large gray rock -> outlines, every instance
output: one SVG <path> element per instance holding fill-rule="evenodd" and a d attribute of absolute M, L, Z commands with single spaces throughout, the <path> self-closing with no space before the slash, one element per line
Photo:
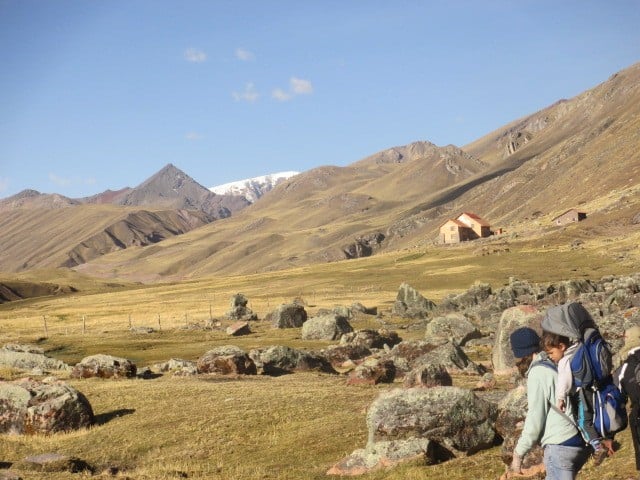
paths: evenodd
<path fill-rule="evenodd" d="M 440 338 L 450 340 L 463 347 L 469 340 L 480 338 L 482 334 L 464 315 L 457 313 L 450 313 L 445 316 L 436 317 L 427 324 L 425 339 L 429 340 L 435 338 Z"/>
<path fill-rule="evenodd" d="M 271 346 L 261 349 L 254 349 L 249 352 L 249 355 L 256 365 L 257 369 L 266 375 L 271 375 L 275 376 L 296 371 L 320 371 L 328 373 L 336 373 L 326 358 L 318 354 L 300 350 L 286 346 Z"/>
<path fill-rule="evenodd" d="M 85 396 L 72 387 L 60 381 L 38 381 L 27 378 L 11 382 L 0 382 L 0 433 L 21 434 L 47 434 L 72 431 L 92 425 L 94 421 L 94 416 L 91 406 Z"/>
<path fill-rule="evenodd" d="M 72 378 L 88 378 L 92 377 L 107 378 L 135 378 L 137 371 L 137 367 L 132 361 L 124 358 L 101 354 L 84 357 L 80 362 L 73 367 L 71 374 Z"/>
<path fill-rule="evenodd" d="M 225 375 L 232 374 L 240 374 L 253 375 L 257 374 L 257 368 L 253 360 L 240 348 L 232 345 L 228 345 L 215 348 L 207 352 L 197 360 L 197 369 L 198 373 L 213 373 Z"/>
<path fill-rule="evenodd" d="M 8 344 L 0 349 L 0 365 L 21 370 L 30 370 L 37 369 L 43 371 L 64 371 L 69 370 L 72 368 L 63 362 L 49 357 L 45 355 L 43 350 L 38 347 L 28 345 Z"/>
<path fill-rule="evenodd" d="M 450 456 L 460 457 L 491 447 L 494 443 L 496 433 L 494 427 L 497 411 L 494 405 L 477 397 L 472 391 L 456 387 L 436 387 L 428 389 L 421 388 L 395 389 L 382 393 L 372 404 L 368 410 L 366 419 L 369 435 L 369 445 L 382 441 L 418 439 L 427 439 L 438 444 Z"/>
<path fill-rule="evenodd" d="M 529 305 L 522 305 L 506 309 L 501 316 L 495 337 L 495 342 L 492 354 L 492 361 L 493 369 L 495 374 L 506 374 L 514 372 L 515 362 L 510 343 L 510 336 L 513 331 L 521 327 L 531 327 L 540 334 L 542 330 L 540 326 L 543 315 L 537 308 Z"/>
<path fill-rule="evenodd" d="M 341 338 L 343 334 L 352 332 L 353 328 L 346 317 L 333 314 L 324 315 L 315 317 L 308 320 L 302 325 L 301 336 L 303 340 L 336 340 Z"/>
<path fill-rule="evenodd" d="M 273 312 L 269 314 L 269 317 L 272 322 L 274 327 L 279 328 L 300 328 L 307 320 L 307 313 L 303 305 L 295 303 L 283 304 L 277 307 Z"/>
<path fill-rule="evenodd" d="M 416 290 L 407 283 L 402 283 L 399 288 L 396 299 L 392 309 L 392 313 L 399 316 L 407 318 L 426 318 L 436 307 L 435 303 L 425 298 Z"/>

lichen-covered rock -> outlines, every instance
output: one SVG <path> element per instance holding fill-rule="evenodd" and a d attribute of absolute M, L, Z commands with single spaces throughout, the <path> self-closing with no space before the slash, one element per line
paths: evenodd
<path fill-rule="evenodd" d="M 71 374 L 72 378 L 88 378 L 92 377 L 105 378 L 136 378 L 137 366 L 130 360 L 109 355 L 98 354 L 83 358 L 80 362 L 73 367 Z"/>
<path fill-rule="evenodd" d="M 198 373 L 213 373 L 225 375 L 232 374 L 236 374 L 253 375 L 257 374 L 257 369 L 253 360 L 241 349 L 235 346 L 230 345 L 215 348 L 207 352 L 197 360 L 197 366 Z"/>
<path fill-rule="evenodd" d="M 284 304 L 277 307 L 273 312 L 268 315 L 274 327 L 279 328 L 299 328 L 306 322 L 308 317 L 304 306 L 297 303 L 293 303 L 289 304 Z"/>
<path fill-rule="evenodd" d="M 21 370 L 30 370 L 37 369 L 43 371 L 66 371 L 72 368 L 62 361 L 51 358 L 45 355 L 43 350 L 38 347 L 28 345 L 8 344 L 0 349 L 0 365 Z"/>
<path fill-rule="evenodd" d="M 451 386 L 453 383 L 451 376 L 444 365 L 433 363 L 424 363 L 419 365 L 405 375 L 403 386 L 406 388 L 420 387 L 427 388 L 431 388 L 437 386 Z"/>
<path fill-rule="evenodd" d="M 176 376 L 189 376 L 197 374 L 197 367 L 196 362 L 176 358 L 172 358 L 166 362 L 154 365 L 152 369 L 156 371 L 163 372 L 167 372 L 171 373 Z"/>
<path fill-rule="evenodd" d="M 260 349 L 254 349 L 249 352 L 249 356 L 253 360 L 257 367 L 263 374 L 275 376 L 296 371 L 320 371 L 328 373 L 336 373 L 326 358 L 313 352 L 309 352 L 296 349 L 286 346 L 271 346 Z"/>
<path fill-rule="evenodd" d="M 238 293 L 233 295 L 230 302 L 230 309 L 226 314 L 229 319 L 237 321 L 246 321 L 257 320 L 257 316 L 251 309 L 247 307 L 248 303 L 248 299 L 243 293 Z"/>
<path fill-rule="evenodd" d="M 369 445 L 382 441 L 398 440 L 414 438 L 425 438 L 436 443 L 451 455 L 459 457 L 493 446 L 496 435 L 494 428 L 497 410 L 493 404 L 481 399 L 469 390 L 455 387 L 436 387 L 428 389 L 421 388 L 397 389 L 382 393 L 372 404 L 367 413 L 366 421 L 369 434 Z"/>
<path fill-rule="evenodd" d="M 480 331 L 463 315 L 458 313 L 451 313 L 444 316 L 436 317 L 427 324 L 425 339 L 429 339 L 440 338 L 452 341 L 463 347 L 469 340 L 479 338 L 482 336 Z"/>
<path fill-rule="evenodd" d="M 425 318 L 436 308 L 436 304 L 423 296 L 416 290 L 407 283 L 402 283 L 399 288 L 396 299 L 392 309 L 393 314 L 407 318 Z"/>
<path fill-rule="evenodd" d="M 371 349 L 380 349 L 385 348 L 385 344 L 389 349 L 402 341 L 402 340 L 395 331 L 390 331 L 386 329 L 373 330 L 371 329 L 364 329 L 344 334 L 340 339 L 340 345 L 361 345 Z"/>
<path fill-rule="evenodd" d="M 391 360 L 383 360 L 372 357 L 365 360 L 362 364 L 357 366 L 349 375 L 347 382 L 348 385 L 374 385 L 380 383 L 392 383 L 395 377 L 396 368 Z"/>
<path fill-rule="evenodd" d="M 251 329 L 250 329 L 248 321 L 238 321 L 227 327 L 226 331 L 227 335 L 234 336 L 238 336 L 247 335 L 251 333 Z"/>
<path fill-rule="evenodd" d="M 45 381 L 38 381 L 27 378 L 11 382 L 0 382 L 0 433 L 21 434 L 46 434 L 71 431 L 90 426 L 94 421 L 94 415 L 91 406 L 85 396 L 72 387 L 60 381 L 51 380 Z"/>
<path fill-rule="evenodd" d="M 338 340 L 343 334 L 354 331 L 346 317 L 332 314 L 313 317 L 302 324 L 301 337 L 305 340 Z"/>
<path fill-rule="evenodd" d="M 513 331 L 521 327 L 531 327 L 539 333 L 541 333 L 541 322 L 543 315 L 537 308 L 529 305 L 522 305 L 506 309 L 501 316 L 495 337 L 494 347 L 492 353 L 492 361 L 493 369 L 495 374 L 507 374 L 513 371 L 515 366 L 515 359 L 512 352 L 510 344 L 510 336 Z"/>
<path fill-rule="evenodd" d="M 332 345 L 322 350 L 322 354 L 329 362 L 329 363 L 335 367 L 341 367 L 345 362 L 360 360 L 372 354 L 372 351 L 364 345 L 358 344 L 348 344 L 344 345 Z"/>

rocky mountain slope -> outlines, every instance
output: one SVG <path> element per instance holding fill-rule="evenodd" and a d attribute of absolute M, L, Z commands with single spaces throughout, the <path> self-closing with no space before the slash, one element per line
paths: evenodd
<path fill-rule="evenodd" d="M 576 206 L 587 211 L 589 234 L 622 235 L 626 226 L 632 228 L 640 207 L 640 68 L 639 63 L 616 74 L 603 83 L 571 99 L 563 100 L 495 131 L 462 148 L 420 142 L 379 152 L 345 167 L 323 166 L 283 181 L 254 204 L 224 218 L 148 247 L 120 250 L 91 258 L 86 257 L 76 269 L 90 275 L 148 281 L 264 271 L 357 257 L 391 249 L 420 247 L 434 243 L 440 224 L 464 210 L 477 213 L 496 227 L 511 232 L 552 232 L 551 218 Z M 154 204 L 160 200 L 158 192 L 169 187 L 182 193 L 163 205 L 178 208 L 205 205 L 222 218 L 228 205 L 191 187 L 187 177 L 164 176 L 166 172 L 142 184 L 136 191 L 112 195 L 120 205 Z M 0 245 L 10 243 L 6 233 L 0 233 Z M 37 232 L 35 227 L 25 224 L 26 231 Z M 13 221 L 3 222 L 10 232 Z M 4 271 L 6 259 L 0 258 L 0 265 Z M 86 234 L 76 245 L 92 236 Z"/>

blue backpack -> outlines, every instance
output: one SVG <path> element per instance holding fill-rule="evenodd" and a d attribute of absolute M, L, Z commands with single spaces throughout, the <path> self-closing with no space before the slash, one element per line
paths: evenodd
<path fill-rule="evenodd" d="M 610 438 L 615 433 L 627 428 L 628 420 L 626 405 L 627 398 L 614 383 L 612 373 L 612 355 L 608 345 L 599 332 L 596 325 L 588 311 L 579 303 L 574 302 L 550 308 L 542 321 L 542 329 L 565 336 L 578 342 L 578 346 L 570 362 L 574 385 L 578 393 L 577 397 L 578 401 L 577 424 L 579 428 L 584 425 L 583 414 L 585 407 L 584 395 L 592 395 L 593 415 L 593 423 L 600 436 Z"/>

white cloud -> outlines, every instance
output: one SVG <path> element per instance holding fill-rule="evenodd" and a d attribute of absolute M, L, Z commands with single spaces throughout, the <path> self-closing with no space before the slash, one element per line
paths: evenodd
<path fill-rule="evenodd" d="M 200 140 L 204 137 L 202 135 L 197 132 L 188 132 L 185 134 L 185 138 L 190 141 L 195 141 Z"/>
<path fill-rule="evenodd" d="M 201 63 L 205 62 L 207 58 L 207 54 L 203 51 L 199 49 L 191 47 L 187 49 L 184 53 L 184 57 L 188 62 L 197 63 Z"/>
<path fill-rule="evenodd" d="M 237 101 L 255 102 L 260 96 L 255 87 L 253 83 L 250 82 L 245 85 L 245 89 L 241 92 L 232 92 L 233 98 Z"/>
<path fill-rule="evenodd" d="M 308 95 L 313 93 L 313 84 L 308 80 L 302 79 L 295 77 L 291 77 L 289 81 L 289 90 L 285 92 L 282 88 L 273 89 L 271 97 L 279 101 L 287 101 L 298 95 Z"/>
<path fill-rule="evenodd" d="M 273 89 L 272 96 L 273 98 L 279 101 L 286 101 L 291 100 L 292 96 L 291 94 L 286 92 L 279 88 L 278 88 L 274 90 Z"/>
<path fill-rule="evenodd" d="M 293 93 L 297 95 L 309 94 L 313 93 L 313 87 L 310 81 L 293 77 L 290 80 L 290 86 Z"/>
<path fill-rule="evenodd" d="M 72 182 L 71 179 L 67 178 L 61 177 L 53 173 L 49 173 L 49 180 L 54 184 L 59 187 L 65 187 L 70 186 Z"/>
<path fill-rule="evenodd" d="M 0 177 L 0 193 L 6 190 L 9 184 L 9 180 L 8 178 Z"/>
<path fill-rule="evenodd" d="M 49 173 L 49 179 L 55 186 L 60 187 L 68 187 L 74 185 L 92 185 L 96 184 L 96 179 L 93 177 L 88 177 L 84 178 L 78 177 L 68 178 L 59 176 L 54 173 Z"/>
<path fill-rule="evenodd" d="M 245 49 L 241 47 L 240 47 L 235 50 L 235 54 L 236 58 L 242 61 L 251 61 L 255 60 L 255 56 L 252 52 Z"/>

